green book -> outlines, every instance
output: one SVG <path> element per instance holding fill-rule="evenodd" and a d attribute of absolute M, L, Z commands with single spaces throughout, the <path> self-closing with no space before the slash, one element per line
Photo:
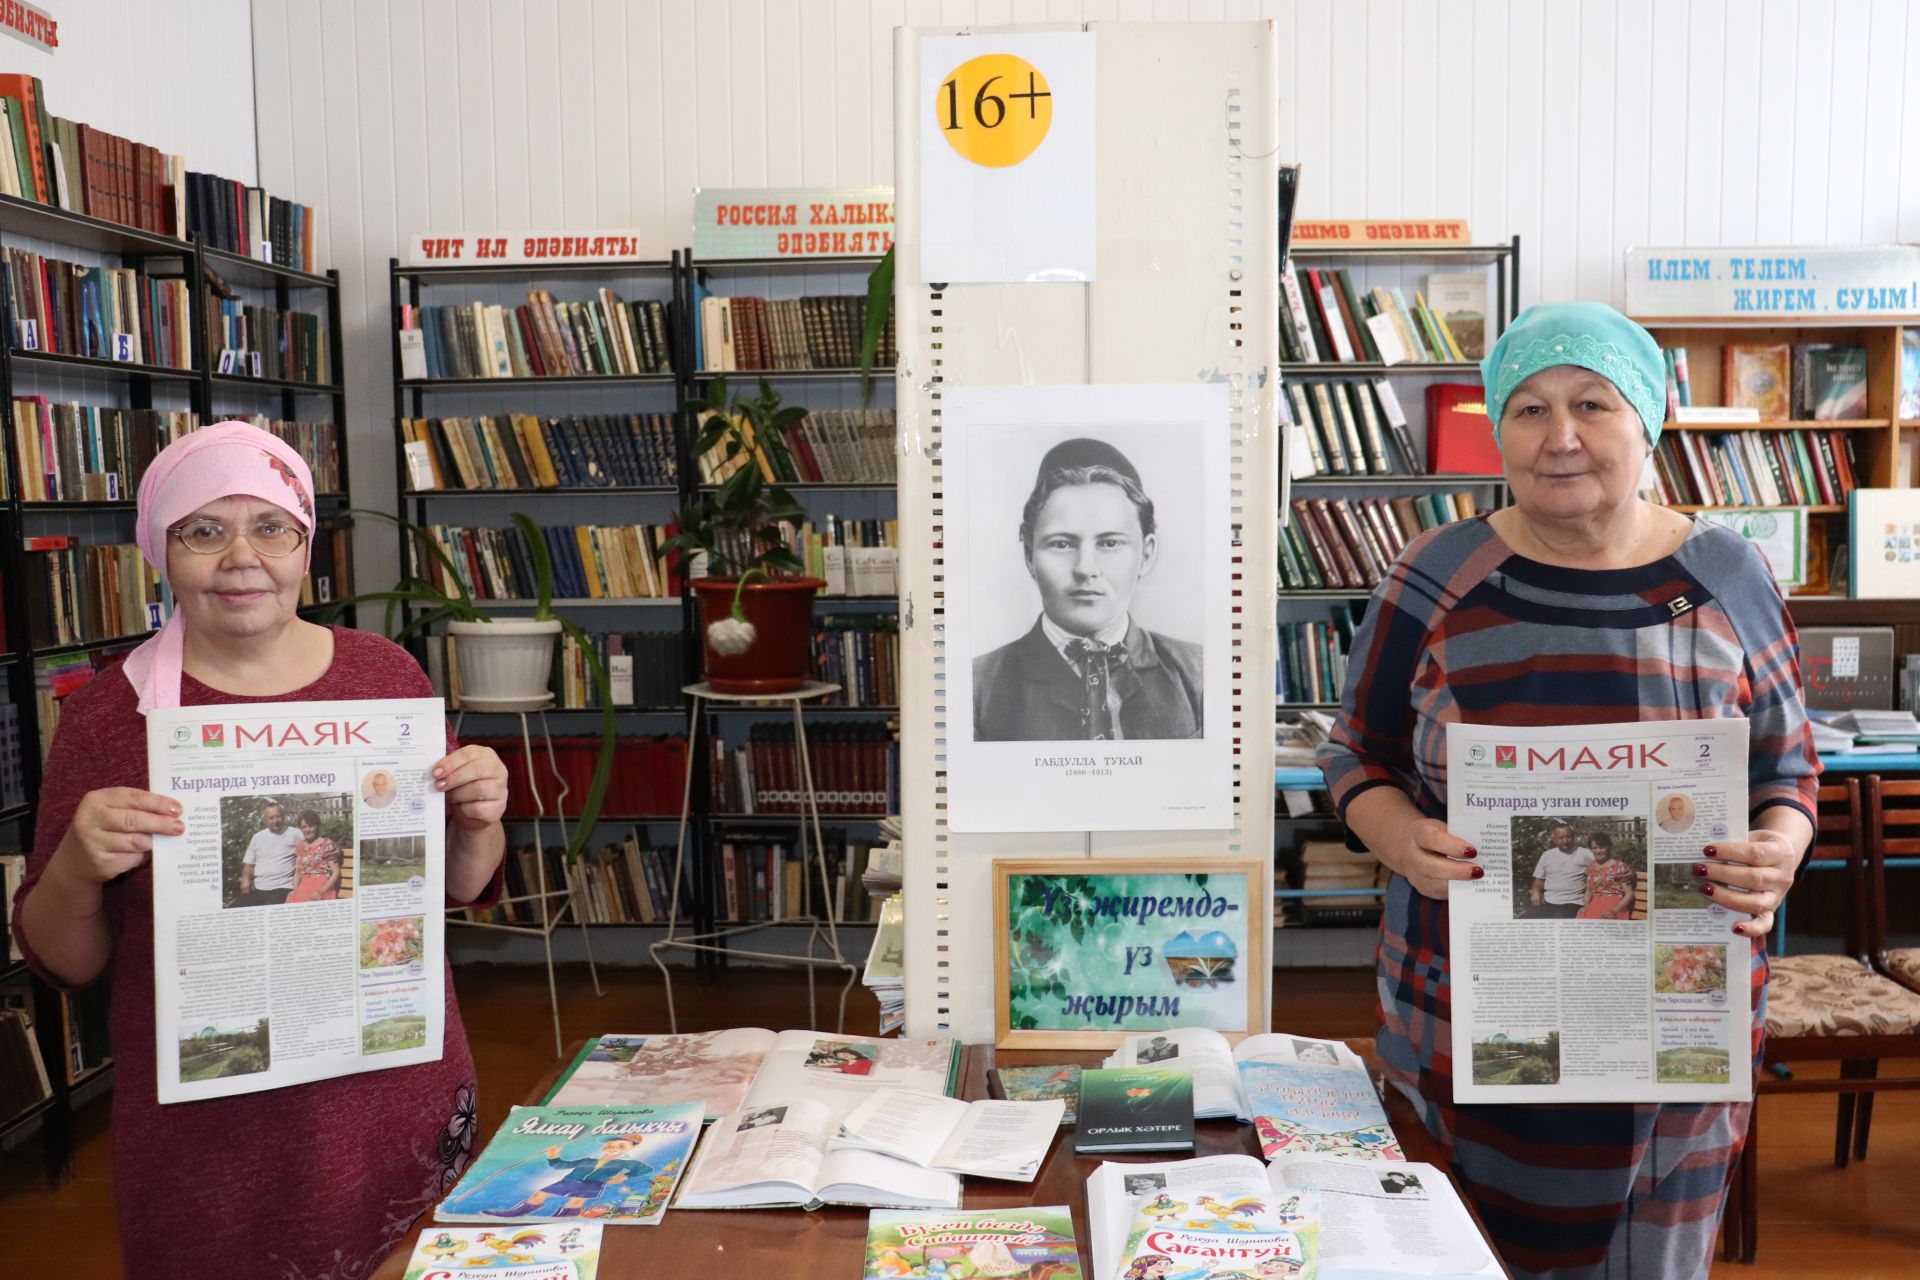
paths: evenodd
<path fill-rule="evenodd" d="M 1080 1153 L 1190 1149 L 1194 1143 L 1193 1079 L 1190 1074 L 1154 1067 L 1096 1068 L 1083 1070 L 1074 1149 Z"/>

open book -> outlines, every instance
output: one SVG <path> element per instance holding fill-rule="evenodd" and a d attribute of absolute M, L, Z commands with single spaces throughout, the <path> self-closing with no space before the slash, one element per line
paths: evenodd
<path fill-rule="evenodd" d="M 1319 1280 L 1372 1280 L 1383 1277 L 1431 1277 L 1452 1280 L 1505 1275 L 1443 1172 L 1431 1165 L 1305 1156 L 1284 1157 L 1267 1167 L 1251 1156 L 1216 1156 L 1191 1160 L 1148 1164 L 1103 1163 L 1088 1180 L 1088 1217 L 1095 1278 L 1196 1273 L 1286 1277 L 1312 1270 Z"/>
<path fill-rule="evenodd" d="M 830 1149 L 843 1115 L 825 1102 L 802 1098 L 776 1105 L 746 1107 L 715 1122 L 706 1134 L 682 1183 L 675 1205 L 681 1208 L 798 1207 L 813 1209 L 825 1204 L 911 1208 L 954 1208 L 960 1204 L 960 1178 L 955 1174 L 922 1168 L 902 1159 L 868 1150 Z"/>
<path fill-rule="evenodd" d="M 1109 1066 L 1150 1065 L 1188 1071 L 1193 1075 L 1195 1118 L 1229 1117 L 1256 1123 L 1265 1156 L 1302 1151 L 1396 1158 L 1403 1156 L 1361 1058 L 1341 1042 L 1274 1033 L 1246 1037 L 1235 1046 L 1208 1028 L 1186 1028 L 1132 1035 L 1106 1060 Z"/>
<path fill-rule="evenodd" d="M 750 1099 L 765 1106 L 807 1095 L 831 1101 L 837 1111 L 848 1111 L 876 1087 L 900 1087 L 950 1095 L 957 1078 L 959 1048 L 954 1040 L 913 1041 L 852 1036 L 829 1036 L 802 1030 L 777 1033 L 756 1028 L 672 1035 L 610 1034 L 591 1039 L 544 1101 L 556 1105 L 655 1105 L 699 1101 L 710 1121 L 738 1109 Z"/>
<path fill-rule="evenodd" d="M 843 1131 L 831 1141 L 830 1148 L 871 1150 L 896 1157 L 925 1168 L 1010 1181 L 1033 1181 L 1057 1134 L 1066 1105 L 1062 1100 L 1024 1102 L 997 1100 L 962 1101 L 941 1096 L 891 1089 L 871 1095 L 845 1119 Z"/>

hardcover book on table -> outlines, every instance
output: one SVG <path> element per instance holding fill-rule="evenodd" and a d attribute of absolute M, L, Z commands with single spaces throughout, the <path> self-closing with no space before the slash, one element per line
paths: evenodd
<path fill-rule="evenodd" d="M 1153 1067 L 1094 1068 L 1083 1071 L 1074 1150 L 1083 1153 L 1191 1149 L 1194 1141 L 1193 1077 L 1185 1072 Z"/>

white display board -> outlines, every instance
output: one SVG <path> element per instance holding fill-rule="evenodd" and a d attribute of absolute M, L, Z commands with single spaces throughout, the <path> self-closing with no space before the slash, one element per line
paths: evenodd
<path fill-rule="evenodd" d="M 992 863 L 999 858 L 1261 855 L 1271 895 L 1275 531 L 1283 495 L 1279 475 L 1277 181 L 1280 48 L 1271 22 L 1176 24 L 1118 23 L 998 29 L 897 30 L 895 35 L 898 394 L 903 696 L 902 784 L 907 917 L 907 1035 L 989 1040 L 993 1034 Z M 1230 474 L 1216 500 L 1230 517 L 1227 563 L 1233 823 L 1228 829 L 962 833 L 947 826 L 947 745 L 950 717 L 973 712 L 949 701 L 945 637 L 948 516 L 943 479 L 942 399 L 955 387 L 1195 383 L 1220 384 L 1227 399 Z M 923 121 L 921 36 L 970 36 L 988 53 L 997 34 L 1079 30 L 1094 36 L 1096 279 L 1091 283 L 932 286 L 920 283 Z"/>

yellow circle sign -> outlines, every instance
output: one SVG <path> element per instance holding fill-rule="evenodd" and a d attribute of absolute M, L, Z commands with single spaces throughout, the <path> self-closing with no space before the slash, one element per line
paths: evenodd
<path fill-rule="evenodd" d="M 963 159 L 987 167 L 1011 167 L 1027 159 L 1049 134 L 1053 114 L 1053 97 L 1047 81 L 1033 65 L 1016 55 L 1000 53 L 977 56 L 958 67 L 938 86 L 934 106 L 937 124 L 949 144 Z"/>

